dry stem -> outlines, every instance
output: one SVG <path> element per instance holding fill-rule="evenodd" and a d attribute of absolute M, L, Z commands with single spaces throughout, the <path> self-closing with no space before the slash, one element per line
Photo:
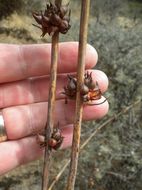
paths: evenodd
<path fill-rule="evenodd" d="M 115 114 L 104 122 L 104 123 L 98 126 L 96 130 L 92 133 L 91 131 L 91 134 L 89 136 L 84 142 L 81 146 L 79 151 L 82 151 L 85 147 L 98 132 L 103 128 L 107 126 L 107 125 L 115 120 L 117 120 L 121 115 L 126 113 L 131 109 L 139 104 L 140 104 L 140 103 L 142 100 L 140 99 L 136 101 L 130 105 L 120 111 L 119 113 Z M 70 163 L 70 159 L 68 160 L 67 161 L 62 168 L 51 184 L 52 185 L 50 185 L 48 190 L 52 190 L 52 189 L 54 186 L 58 181 L 69 164 Z"/>
<path fill-rule="evenodd" d="M 54 124 L 53 122 L 54 112 L 55 101 L 56 85 L 57 68 L 58 56 L 58 45 L 59 33 L 55 33 L 52 38 L 52 44 L 51 61 L 50 78 L 50 87 L 49 91 L 48 106 L 47 124 L 45 130 L 46 134 L 45 135 L 45 141 L 48 142 L 52 133 Z M 47 190 L 48 188 L 49 175 L 50 169 L 51 152 L 50 148 L 47 142 L 47 145 L 45 149 L 44 162 L 43 175 L 42 186 L 42 190 Z"/>
<path fill-rule="evenodd" d="M 51 61 L 50 78 L 49 92 L 48 105 L 47 123 L 45 130 L 45 141 L 48 142 L 50 138 L 53 131 L 54 122 L 54 111 L 55 103 L 56 85 L 57 72 L 58 54 L 58 50 L 59 34 L 57 31 L 52 37 L 52 44 L 51 57 Z M 51 149 L 47 143 L 46 147 L 45 148 L 44 162 L 43 173 L 42 186 L 42 190 L 47 190 L 48 188 L 49 176 L 50 170 L 51 154 Z M 60 6 L 61 4 L 61 0 L 56 0 L 55 3 L 56 4 Z"/>
<path fill-rule="evenodd" d="M 74 188 L 75 181 L 76 177 L 78 160 L 79 153 L 80 139 L 81 127 L 82 117 L 82 113 L 83 107 L 80 95 L 80 90 L 83 83 L 84 78 L 85 64 L 86 45 L 87 41 L 88 26 L 89 10 L 90 4 L 90 0 L 82 0 L 81 18 L 80 23 L 80 29 L 79 48 L 78 62 L 77 75 L 77 90 L 76 107 L 75 122 L 74 127 L 73 140 L 71 158 L 71 162 L 68 180 L 67 185 L 67 190 L 73 190 Z"/>

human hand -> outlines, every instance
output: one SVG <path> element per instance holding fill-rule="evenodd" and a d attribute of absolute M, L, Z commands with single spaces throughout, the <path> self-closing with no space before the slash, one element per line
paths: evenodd
<path fill-rule="evenodd" d="M 31 161 L 40 157 L 43 153 L 43 151 L 37 143 L 34 135 L 43 129 L 46 125 L 47 111 L 50 67 L 50 60 L 51 46 L 50 44 L 42 45 L 11 45 L 1 44 L 0 47 L 0 100 L 0 106 L 4 121 L 7 134 L 8 140 L 0 143 L 0 174 L 3 174 L 20 165 Z M 59 57 L 58 72 L 56 98 L 55 113 L 54 120 L 56 124 L 59 121 L 62 133 L 64 137 L 63 143 L 61 148 L 65 148 L 71 145 L 72 140 L 73 124 L 75 109 L 75 101 L 70 101 L 66 105 L 62 94 L 63 88 L 67 82 L 67 73 L 71 73 L 76 72 L 77 64 L 77 60 L 78 42 L 68 42 L 59 44 Z M 99 86 L 102 92 L 106 92 L 108 85 L 108 80 L 106 76 L 102 71 L 96 70 L 91 70 L 91 68 L 95 66 L 97 61 L 97 54 L 93 47 L 89 45 L 87 46 L 86 61 L 86 69 L 91 71 L 93 79 L 99 83 Z M 85 106 L 83 113 L 83 120 L 92 120 L 101 118 L 108 112 L 108 103 L 107 101 L 102 104 L 95 106 Z M 99 102 L 105 99 L 103 97 Z"/>

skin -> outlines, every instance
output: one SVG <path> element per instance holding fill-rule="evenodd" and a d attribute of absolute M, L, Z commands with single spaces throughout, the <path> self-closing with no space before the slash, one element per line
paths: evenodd
<path fill-rule="evenodd" d="M 43 154 L 43 150 L 38 145 L 35 134 L 44 129 L 46 123 L 47 113 L 49 80 L 50 66 L 50 60 L 51 46 L 50 44 L 44 45 L 14 45 L 0 44 L 0 107 L 2 112 L 9 141 L 3 142 L 0 143 L 0 173 L 1 175 L 23 164 L 25 164 L 33 160 L 37 159 Z M 59 120 L 62 133 L 64 137 L 63 143 L 61 148 L 66 148 L 71 146 L 73 129 L 73 123 L 75 111 L 75 102 L 69 100 L 67 105 L 65 104 L 64 97 L 62 93 L 63 89 L 67 82 L 67 74 L 76 72 L 77 62 L 78 42 L 69 42 L 59 44 L 59 57 L 57 86 L 55 114 L 54 120 L 57 124 Z M 108 87 L 108 80 L 106 75 L 102 71 L 96 70 L 90 70 L 96 65 L 98 57 L 96 50 L 91 46 L 87 44 L 86 57 L 86 64 L 85 68 L 91 72 L 94 80 L 98 81 L 99 86 L 102 92 L 106 91 Z M 105 103 L 95 106 L 84 106 L 83 115 L 83 121 L 90 120 L 99 119 L 106 115 L 109 107 L 107 100 Z M 104 100 L 102 96 L 102 99 L 94 102 L 100 102 Z"/>

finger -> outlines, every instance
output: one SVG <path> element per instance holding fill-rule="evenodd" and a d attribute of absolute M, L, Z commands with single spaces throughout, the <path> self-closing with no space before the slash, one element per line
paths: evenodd
<path fill-rule="evenodd" d="M 0 83 L 8 82 L 13 81 L 20 80 L 31 77 L 38 76 L 48 75 L 50 71 L 51 48 L 51 44 L 41 45 L 24 45 L 20 46 L 18 45 L 7 45 L 1 44 L 0 47 L 0 74 L 1 72 L 0 79 Z M 78 42 L 68 42 L 59 44 L 58 73 L 64 73 L 75 72 L 77 67 L 78 46 Z M 86 57 L 86 68 L 90 68 L 94 67 L 97 61 L 97 55 L 96 51 L 92 46 L 88 45 L 87 44 Z"/>
<path fill-rule="evenodd" d="M 5 125 L 7 133 L 9 139 L 16 139 L 24 137 L 38 132 L 44 128 L 46 124 L 47 116 L 47 103 L 43 102 L 45 103 L 39 103 L 21 106 L 7 108 L 3 109 L 3 115 L 5 123 Z M 65 104 L 64 100 L 58 100 L 60 101 L 56 101 L 54 117 L 54 120 L 55 124 L 59 122 L 60 126 L 64 126 L 68 124 L 72 124 L 74 120 L 75 112 L 75 102 L 73 101 L 69 101 L 68 104 Z M 108 103 L 107 101 L 102 104 L 95 106 L 84 106 L 83 115 L 83 120 L 89 120 L 98 119 L 104 116 L 108 111 Z M 100 102 L 104 102 L 104 98 L 103 97 L 98 101 Z"/>
<path fill-rule="evenodd" d="M 8 83 L 0 85 L 0 108 L 1 108 L 18 105 L 35 103 L 38 102 L 44 102 L 48 100 L 49 84 L 49 77 L 41 77 L 39 78 L 29 79 L 21 81 L 17 81 L 12 83 Z M 92 72 L 92 76 L 93 80 L 98 82 L 100 88 L 102 93 L 103 93 L 107 90 L 108 86 L 108 79 L 106 75 L 102 71 L 96 70 L 89 70 L 87 71 Z M 67 84 L 68 79 L 66 74 L 64 75 L 59 75 L 57 81 L 56 99 L 60 99 L 65 97 L 62 93 L 64 90 L 64 86 L 68 85 Z"/>
<path fill-rule="evenodd" d="M 25 138 L 15 141 L 9 141 L 1 143 L 0 144 L 0 175 L 1 175 L 23 164 L 25 164 L 29 162 L 39 158 L 43 153 L 43 149 L 41 149 L 39 145 L 35 136 L 30 137 Z M 62 146 L 61 148 L 65 148 L 71 146 L 72 140 L 72 135 L 73 127 L 71 126 L 66 126 L 66 127 L 62 129 L 62 136 L 64 137 L 63 141 Z"/>

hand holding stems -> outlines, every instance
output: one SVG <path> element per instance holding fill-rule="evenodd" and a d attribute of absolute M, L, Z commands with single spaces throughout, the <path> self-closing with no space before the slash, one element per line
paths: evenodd
<path fill-rule="evenodd" d="M 49 84 L 50 60 L 51 44 L 43 45 L 11 45 L 1 44 L 0 47 L 1 54 L 0 55 L 0 108 L 1 108 L 9 141 L 0 143 L 0 174 L 3 174 L 18 166 L 29 162 L 40 157 L 43 153 L 36 141 L 36 137 L 33 135 L 45 128 L 47 115 L 48 93 L 47 88 Z M 56 99 L 55 120 L 56 124 L 59 120 L 61 129 L 64 138 L 63 143 L 61 148 L 65 148 L 71 145 L 72 138 L 73 124 L 75 109 L 75 101 L 68 101 L 68 104 L 65 104 L 63 95 L 62 94 L 63 88 L 66 84 L 67 74 L 74 73 L 77 67 L 78 43 L 76 42 L 68 42 L 59 44 L 59 57 L 57 85 Z M 94 80 L 97 81 L 102 92 L 106 92 L 108 85 L 108 80 L 106 76 L 102 71 L 96 70 L 91 70 L 91 68 L 95 66 L 97 61 L 97 54 L 93 47 L 89 45 L 87 46 L 86 65 L 86 70 L 90 71 Z M 105 103 L 97 106 L 85 106 L 83 112 L 83 120 L 91 120 L 103 117 L 108 112 L 108 105 L 107 101 Z M 103 96 L 99 102 L 103 100 Z"/>

